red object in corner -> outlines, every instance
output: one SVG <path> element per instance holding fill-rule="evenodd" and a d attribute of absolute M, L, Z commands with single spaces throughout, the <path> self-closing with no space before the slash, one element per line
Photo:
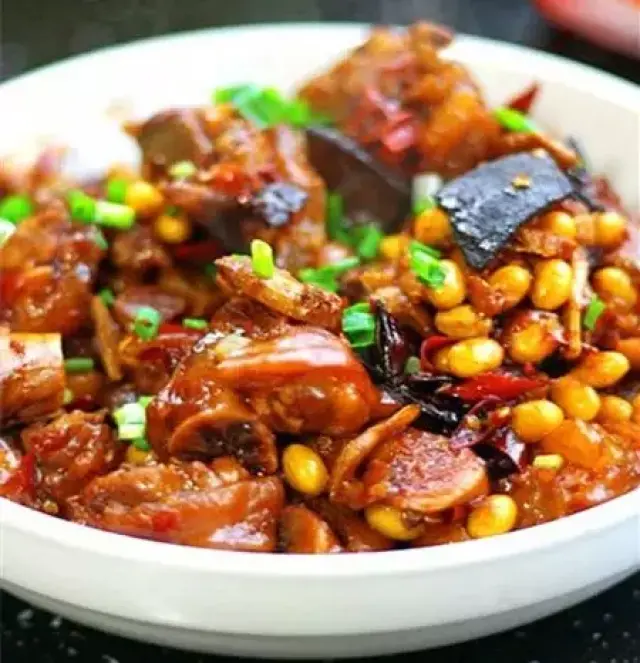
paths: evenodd
<path fill-rule="evenodd" d="M 636 0 L 534 0 L 540 11 L 547 19 L 560 26 L 584 37 L 600 45 L 640 59 L 640 2 Z"/>

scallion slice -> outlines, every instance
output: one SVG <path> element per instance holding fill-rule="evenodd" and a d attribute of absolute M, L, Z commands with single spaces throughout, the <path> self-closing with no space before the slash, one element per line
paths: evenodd
<path fill-rule="evenodd" d="M 514 109 L 506 107 L 500 107 L 494 110 L 494 117 L 502 127 L 511 132 L 526 133 L 530 133 L 536 130 L 534 123 L 524 114 Z"/>
<path fill-rule="evenodd" d="M 14 223 L 9 220 L 4 218 L 0 218 L 0 247 L 12 236 L 16 230 Z"/>
<path fill-rule="evenodd" d="M 101 230 L 99 228 L 95 228 L 95 243 L 101 250 L 105 251 L 109 248 L 109 244 Z"/>
<path fill-rule="evenodd" d="M 410 267 L 420 281 L 430 288 L 437 288 L 443 285 L 446 275 L 438 259 L 439 253 L 429 247 L 418 242 L 413 242 L 410 246 Z"/>
<path fill-rule="evenodd" d="M 134 209 L 125 205 L 98 200 L 95 205 L 95 223 L 103 226 L 121 230 L 127 230 L 133 227 L 135 220 L 135 213 Z"/>
<path fill-rule="evenodd" d="M 139 402 L 128 403 L 118 408 L 113 412 L 113 416 L 118 428 L 118 438 L 121 440 L 133 440 L 145 437 L 146 431 L 146 416 L 145 407 Z"/>
<path fill-rule="evenodd" d="M 336 263 L 318 268 L 307 268 L 300 271 L 299 277 L 302 282 L 315 285 L 331 292 L 337 292 L 338 288 L 338 282 L 336 277 L 345 272 L 356 267 L 360 264 L 360 258 L 353 256 L 344 259 Z"/>
<path fill-rule="evenodd" d="M 64 368 L 66 373 L 71 374 L 78 374 L 90 372 L 94 369 L 95 363 L 93 359 L 88 357 L 72 357 L 64 360 Z"/>
<path fill-rule="evenodd" d="M 197 171 L 197 166 L 191 161 L 185 160 L 174 163 L 169 169 L 169 175 L 175 180 L 185 180 L 195 175 Z"/>
<path fill-rule="evenodd" d="M 103 302 L 107 307 L 112 306 L 115 302 L 115 295 L 111 289 L 107 288 L 104 288 L 99 291 L 98 295 Z"/>
<path fill-rule="evenodd" d="M 148 341 L 152 340 L 157 336 L 161 320 L 161 313 L 152 307 L 146 306 L 141 306 L 138 310 L 133 323 L 133 330 L 140 339 Z"/>
<path fill-rule="evenodd" d="M 272 277 L 275 271 L 273 251 L 270 245 L 262 240 L 254 239 L 251 243 L 251 254 L 253 270 L 255 274 L 261 278 L 267 279 Z"/>
<path fill-rule="evenodd" d="M 354 235 L 355 243 L 355 247 L 358 254 L 362 259 L 370 261 L 376 258 L 379 250 L 380 244 L 384 236 L 381 230 L 376 225 L 371 224 L 364 226 L 360 226 L 353 230 L 357 233 Z"/>
<path fill-rule="evenodd" d="M 199 318 L 185 318 L 182 320 L 182 324 L 185 328 L 197 330 L 204 330 L 208 328 L 208 323 L 205 319 Z"/>
<path fill-rule="evenodd" d="M 132 440 L 131 443 L 133 446 L 142 451 L 147 451 L 151 450 L 151 446 L 145 437 L 140 437 Z"/>
<path fill-rule="evenodd" d="M 594 295 L 586 308 L 583 321 L 583 326 L 592 332 L 595 328 L 599 318 L 606 309 L 605 303 L 600 299 Z"/>
<path fill-rule="evenodd" d="M 405 374 L 409 375 L 414 374 L 420 372 L 421 368 L 421 362 L 419 357 L 415 356 L 410 356 L 406 361 L 404 369 Z"/>
<path fill-rule="evenodd" d="M 353 348 L 363 348 L 372 345 L 375 341 L 375 318 L 368 303 L 359 303 L 345 309 L 342 318 L 342 330 Z"/>
<path fill-rule="evenodd" d="M 120 204 L 125 202 L 127 191 L 129 184 L 125 179 L 115 178 L 107 181 L 106 192 L 106 197 L 109 202 Z"/>
<path fill-rule="evenodd" d="M 6 219 L 14 224 L 18 224 L 33 213 L 34 207 L 30 199 L 24 195 L 17 194 L 7 196 L 0 201 L 0 218 Z"/>
<path fill-rule="evenodd" d="M 413 202 L 413 209 L 412 209 L 414 216 L 418 216 L 427 211 L 433 209 L 437 206 L 437 202 L 433 196 L 422 196 Z"/>

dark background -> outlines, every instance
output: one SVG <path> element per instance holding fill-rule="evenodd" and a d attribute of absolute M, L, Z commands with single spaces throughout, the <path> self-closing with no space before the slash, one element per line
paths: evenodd
<path fill-rule="evenodd" d="M 7 0 L 0 2 L 0 77 L 8 78 L 52 61 L 99 47 L 165 33 L 219 25 L 272 21 L 368 21 L 404 23 L 421 17 L 446 23 L 461 31 L 523 44 L 571 57 L 640 83 L 640 63 L 604 51 L 548 27 L 526 0 Z M 640 574 L 598 598 L 559 615 L 507 634 L 431 652 L 398 657 L 397 662 L 458 663 L 640 663 Z M 1 650 L 3 663 L 223 663 L 221 658 L 193 655 L 142 645 L 82 628 L 41 611 L 37 611 L 7 595 L 1 595 Z"/>

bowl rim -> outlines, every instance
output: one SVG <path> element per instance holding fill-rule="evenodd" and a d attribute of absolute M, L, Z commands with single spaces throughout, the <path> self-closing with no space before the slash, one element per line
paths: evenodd
<path fill-rule="evenodd" d="M 88 554 L 111 557 L 127 563 L 143 562 L 156 564 L 167 569 L 188 570 L 205 574 L 222 572 L 226 575 L 269 576 L 276 578 L 326 578 L 382 576 L 441 570 L 507 559 L 517 555 L 543 551 L 592 533 L 620 527 L 627 521 L 636 520 L 640 532 L 640 488 L 588 510 L 555 521 L 491 538 L 432 547 L 348 555 L 307 555 L 241 552 L 173 545 L 100 530 L 52 517 L 4 499 L 0 500 L 0 526 L 5 546 L 12 532 Z M 525 64 L 535 71 L 536 77 L 567 83 L 574 89 L 586 90 L 634 112 L 640 111 L 640 87 L 586 65 L 519 45 L 461 34 L 456 36 L 454 52 L 468 50 L 482 56 L 483 62 L 499 61 L 500 68 L 521 71 Z M 228 35 L 238 38 L 249 38 L 253 32 L 279 32 L 278 38 L 285 38 L 291 33 L 338 32 L 354 36 L 362 34 L 372 24 L 352 23 L 293 22 L 257 24 L 204 29 L 139 40 L 68 58 L 23 74 L 0 84 L 0 98 L 20 93 L 21 86 L 37 84 L 39 78 L 59 75 L 69 69 L 90 66 L 93 61 L 136 56 L 136 50 L 152 51 Z"/>

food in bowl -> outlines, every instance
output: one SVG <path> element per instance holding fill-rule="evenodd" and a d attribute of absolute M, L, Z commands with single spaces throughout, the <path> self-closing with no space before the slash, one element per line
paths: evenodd
<path fill-rule="evenodd" d="M 24 505 L 92 527 L 176 544 L 247 551 L 303 553 L 362 552 L 435 545 L 494 535 L 560 518 L 638 488 L 640 473 L 640 230 L 605 180 L 592 174 L 578 145 L 546 134 L 529 114 L 539 90 L 534 86 L 499 109 L 489 109 L 465 68 L 440 56 L 450 37 L 441 29 L 420 23 L 405 31 L 375 30 L 365 44 L 303 86 L 292 102 L 270 89 L 245 84 L 219 90 L 208 108 L 168 109 L 127 128 L 141 146 L 141 171 L 117 167 L 97 181 L 67 182 L 52 166 L 50 151 L 28 172 L 3 171 L 0 182 L 2 321 L 0 494 Z"/>

